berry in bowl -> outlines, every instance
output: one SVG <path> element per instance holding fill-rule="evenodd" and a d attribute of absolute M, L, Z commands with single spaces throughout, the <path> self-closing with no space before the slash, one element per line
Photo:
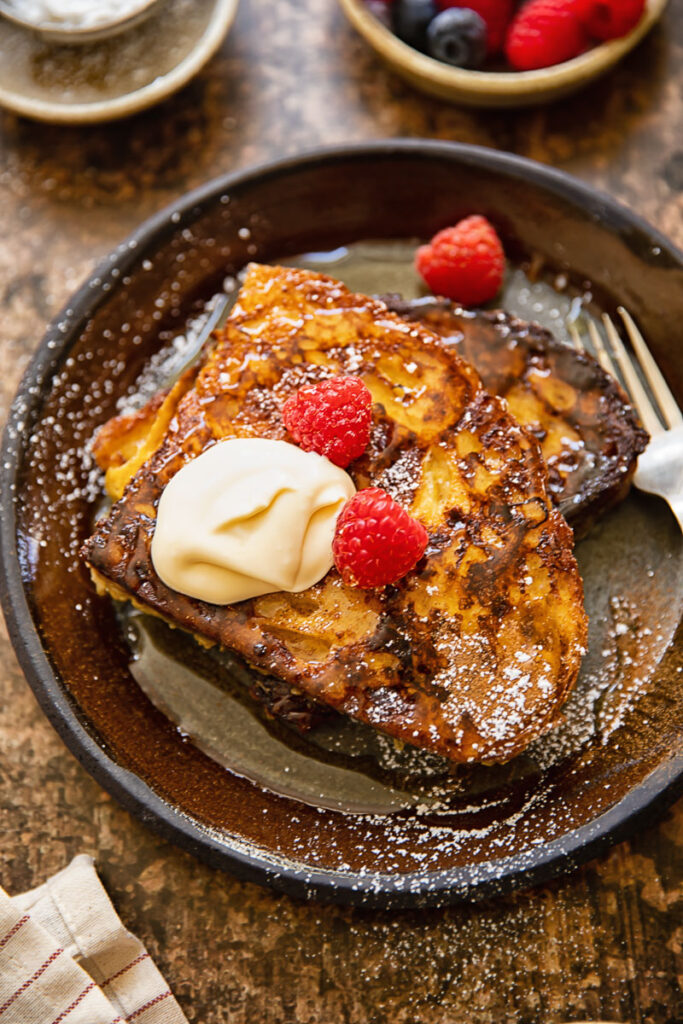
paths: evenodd
<path fill-rule="evenodd" d="M 441 98 L 475 106 L 505 106 L 526 105 L 555 99 L 578 89 L 612 67 L 641 40 L 662 14 L 668 0 L 526 0 L 522 4 L 513 0 L 339 0 L 351 23 L 394 70 L 420 89 Z"/>

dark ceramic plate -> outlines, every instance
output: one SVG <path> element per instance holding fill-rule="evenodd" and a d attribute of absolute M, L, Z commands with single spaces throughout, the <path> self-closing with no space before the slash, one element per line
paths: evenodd
<path fill-rule="evenodd" d="M 274 260 L 376 240 L 427 236 L 467 212 L 485 212 L 497 223 L 513 256 L 562 275 L 580 291 L 589 280 L 594 302 L 611 312 L 619 301 L 631 310 L 680 398 L 683 380 L 683 348 L 675 343 L 683 318 L 683 257 L 664 238 L 615 202 L 550 169 L 496 152 L 439 143 L 389 142 L 316 154 L 221 180 L 197 191 L 147 224 L 109 258 L 50 328 L 21 385 L 5 436 L 3 457 L 2 596 L 10 632 L 26 675 L 51 722 L 86 768 L 135 815 L 210 863 L 295 895 L 375 906 L 426 905 L 490 895 L 548 878 L 593 856 L 672 801 L 683 783 L 681 654 L 681 537 L 665 504 L 635 492 L 578 547 L 591 621 L 590 651 L 561 728 L 506 767 L 448 772 L 438 760 L 402 753 L 362 731 L 335 720 L 302 741 L 267 723 L 242 695 L 243 666 L 200 653 L 191 642 L 140 616 L 121 618 L 107 599 L 96 598 L 76 555 L 98 505 L 100 483 L 89 462 L 86 445 L 95 428 L 116 410 L 118 400 L 153 387 L 192 344 L 192 319 L 248 259 Z M 388 288 L 410 273 L 394 251 L 379 251 L 367 289 Z M 536 308 L 534 289 L 522 288 L 510 298 Z M 340 254 L 326 259 L 346 275 Z"/>

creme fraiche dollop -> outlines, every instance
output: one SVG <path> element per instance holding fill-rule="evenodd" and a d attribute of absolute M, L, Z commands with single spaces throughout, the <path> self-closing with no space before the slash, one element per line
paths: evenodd
<path fill-rule="evenodd" d="M 301 592 L 322 579 L 333 565 L 332 544 L 338 514 L 357 489 L 349 475 L 324 457 L 284 441 L 244 437 L 219 442 L 182 467 L 161 493 L 151 551 L 154 569 L 167 586 L 183 594 L 221 606 L 278 591 Z"/>

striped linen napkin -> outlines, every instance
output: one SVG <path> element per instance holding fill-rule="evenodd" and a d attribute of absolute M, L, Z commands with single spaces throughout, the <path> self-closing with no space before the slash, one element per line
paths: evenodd
<path fill-rule="evenodd" d="M 95 871 L 92 857 L 79 855 L 67 867 L 38 888 L 11 898 L 0 888 L 0 1024 L 147 1024 L 188 1024 L 165 981 L 140 941 L 124 928 Z"/>

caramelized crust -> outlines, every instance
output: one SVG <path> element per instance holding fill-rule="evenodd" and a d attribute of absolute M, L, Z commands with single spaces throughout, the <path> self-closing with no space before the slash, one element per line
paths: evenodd
<path fill-rule="evenodd" d="M 129 481 L 160 445 L 181 398 L 193 383 L 197 370 L 191 366 L 168 391 L 158 393 L 140 410 L 132 414 L 115 417 L 108 421 L 100 428 L 95 436 L 92 448 L 93 454 L 99 466 L 105 470 L 105 484 L 107 492 L 113 500 L 120 500 Z"/>
<path fill-rule="evenodd" d="M 597 519 L 627 495 L 639 456 L 649 439 L 618 383 L 592 356 L 556 340 L 550 332 L 536 324 L 525 323 L 504 312 L 465 311 L 444 299 L 427 298 L 409 301 L 389 297 L 388 306 L 411 321 L 420 321 L 456 347 L 458 352 L 475 366 L 486 389 L 505 398 L 512 415 L 538 439 L 548 469 L 550 495 L 578 536 L 585 535 Z"/>
<path fill-rule="evenodd" d="M 482 386 L 476 372 L 426 327 L 400 319 L 381 302 L 351 293 L 330 278 L 300 270 L 252 265 L 228 322 L 205 358 L 194 385 L 180 400 L 159 448 L 133 477 L 122 498 L 84 546 L 83 556 L 101 581 L 175 624 L 239 653 L 254 666 L 313 698 L 401 740 L 460 761 L 505 761 L 553 725 L 577 674 L 586 634 L 581 582 L 572 553 L 572 532 L 548 499 L 546 470 L 536 442 Z M 335 570 L 301 594 L 276 593 L 223 608 L 195 600 L 166 588 L 153 571 L 150 554 L 157 505 L 163 488 L 184 463 L 221 439 L 251 436 L 286 439 L 280 411 L 287 397 L 302 384 L 340 373 L 360 374 L 373 394 L 375 414 L 370 449 L 350 469 L 358 487 L 382 486 L 424 523 L 431 535 L 426 557 L 401 583 L 377 593 L 345 587 Z"/>

